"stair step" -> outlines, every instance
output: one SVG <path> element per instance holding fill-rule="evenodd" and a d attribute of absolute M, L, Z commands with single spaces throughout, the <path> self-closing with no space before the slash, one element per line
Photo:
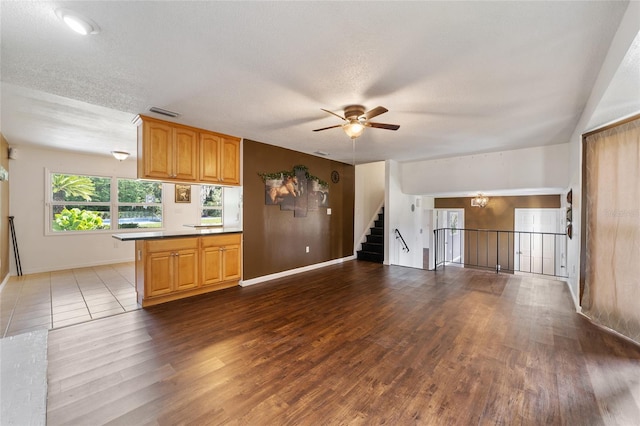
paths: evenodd
<path fill-rule="evenodd" d="M 357 259 L 367 261 L 379 263 L 383 263 L 384 259 L 384 255 L 379 253 L 376 253 L 360 250 L 358 251 L 357 252 Z"/>
<path fill-rule="evenodd" d="M 374 226 L 376 227 L 383 228 L 384 226 L 384 220 L 375 220 L 374 222 Z"/>
<path fill-rule="evenodd" d="M 377 253 L 383 254 L 384 252 L 384 244 L 380 243 L 373 243 L 366 242 L 362 243 L 362 251 L 372 252 Z"/>
<path fill-rule="evenodd" d="M 380 244 L 384 243 L 384 235 L 378 235 L 370 234 L 366 236 L 366 242 L 369 243 L 380 243 Z"/>
<path fill-rule="evenodd" d="M 384 228 L 378 227 L 372 227 L 371 229 L 370 227 L 371 235 L 384 235 Z"/>

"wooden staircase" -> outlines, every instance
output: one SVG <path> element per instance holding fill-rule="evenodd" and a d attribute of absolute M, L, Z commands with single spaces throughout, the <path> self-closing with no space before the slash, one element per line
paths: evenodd
<path fill-rule="evenodd" d="M 362 243 L 362 250 L 357 250 L 357 259 L 367 261 L 379 263 L 383 263 L 384 257 L 384 206 L 378 214 L 378 218 L 374 221 L 374 225 L 370 228 L 370 232 L 366 237 L 366 241 Z"/>

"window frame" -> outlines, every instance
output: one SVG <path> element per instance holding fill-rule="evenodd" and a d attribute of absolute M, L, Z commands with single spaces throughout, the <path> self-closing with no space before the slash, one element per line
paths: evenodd
<path fill-rule="evenodd" d="M 165 213 L 164 192 L 162 195 L 162 201 L 159 203 L 120 203 L 118 200 L 118 182 L 120 179 L 131 180 L 140 180 L 135 178 L 113 175 L 95 174 L 67 171 L 54 171 L 49 169 L 45 169 L 45 219 L 44 223 L 45 229 L 45 236 L 74 235 L 98 235 L 122 233 L 141 232 L 140 228 L 118 228 L 119 220 L 119 208 L 122 206 L 149 206 L 160 207 L 162 218 L 162 226 L 151 230 L 155 231 L 161 231 L 165 229 Z M 110 179 L 110 200 L 105 202 L 70 201 L 60 202 L 53 200 L 52 183 L 52 176 L 55 174 L 105 178 Z M 69 206 L 76 205 L 85 206 L 89 205 L 102 206 L 108 206 L 110 218 L 110 228 L 108 229 L 79 231 L 75 230 L 63 231 L 57 231 L 53 230 L 53 206 L 62 205 Z M 115 222 L 116 228 L 113 227 Z"/>
<path fill-rule="evenodd" d="M 205 226 L 218 227 L 222 227 L 224 224 L 224 185 L 208 184 L 200 184 L 200 201 L 198 221 L 199 224 L 204 225 L 202 222 L 203 218 L 203 214 L 205 210 L 218 210 L 221 212 L 220 216 L 221 220 L 221 224 L 208 224 Z M 221 206 L 204 206 L 202 202 L 203 202 L 202 192 L 203 192 L 205 187 L 217 187 L 221 189 Z"/>

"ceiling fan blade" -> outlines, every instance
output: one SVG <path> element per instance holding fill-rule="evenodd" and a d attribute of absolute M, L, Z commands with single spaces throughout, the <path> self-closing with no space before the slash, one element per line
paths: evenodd
<path fill-rule="evenodd" d="M 379 106 L 365 113 L 364 115 L 367 120 L 382 114 L 388 112 L 388 110 L 381 106 Z"/>
<path fill-rule="evenodd" d="M 333 115 L 345 121 L 347 121 L 346 118 L 343 117 L 333 112 L 326 109 L 321 108 L 321 110 Z"/>
<path fill-rule="evenodd" d="M 313 130 L 314 132 L 330 129 L 335 128 L 342 127 L 342 125 L 334 125 L 332 126 L 331 126 L 323 128 Z"/>
<path fill-rule="evenodd" d="M 391 124 L 379 123 L 371 122 L 367 122 L 366 121 L 365 126 L 369 127 L 385 129 L 392 130 L 397 130 L 401 127 L 399 125 Z"/>

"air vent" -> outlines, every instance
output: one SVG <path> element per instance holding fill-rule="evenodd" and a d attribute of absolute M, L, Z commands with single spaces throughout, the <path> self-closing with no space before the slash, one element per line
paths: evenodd
<path fill-rule="evenodd" d="M 171 111 L 157 107 L 150 107 L 148 111 L 174 118 L 180 116 L 180 114 L 176 112 Z"/>

